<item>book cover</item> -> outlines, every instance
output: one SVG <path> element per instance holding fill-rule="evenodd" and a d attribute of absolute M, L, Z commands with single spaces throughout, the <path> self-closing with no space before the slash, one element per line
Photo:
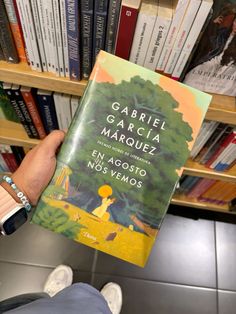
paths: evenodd
<path fill-rule="evenodd" d="M 120 12 L 119 22 L 117 34 L 116 44 L 115 51 L 115 55 L 124 59 L 128 60 L 129 58 L 131 48 L 137 20 L 139 9 L 141 2 L 141 0 L 122 0 Z M 128 25 L 129 27 L 126 26 Z"/>
<path fill-rule="evenodd" d="M 7 14 L 3 1 L 0 1 L 0 44 L 6 61 L 12 63 L 18 63 L 19 59 L 14 40 L 12 34 L 9 21 L 8 20 Z"/>
<path fill-rule="evenodd" d="M 47 136 L 41 119 L 36 105 L 33 93 L 31 88 L 29 87 L 22 86 L 20 90 L 26 106 L 28 110 L 31 117 L 33 123 L 38 133 L 40 139 L 42 139 Z"/>
<path fill-rule="evenodd" d="M 117 30 L 118 26 L 120 9 L 121 5 L 121 0 L 109 0 L 109 5 L 107 22 L 106 39 L 105 45 L 105 49 L 103 49 L 109 53 L 115 54 L 115 47 Z"/>
<path fill-rule="evenodd" d="M 20 61 L 26 62 L 26 56 L 25 52 L 24 45 L 23 37 L 21 32 L 19 23 L 18 22 L 13 0 L 4 0 L 5 7 L 10 25 L 12 33 L 17 51 Z"/>
<path fill-rule="evenodd" d="M 67 33 L 68 46 L 69 66 L 69 71 L 70 79 L 73 80 L 79 80 L 81 79 L 80 58 L 80 44 L 79 23 L 79 7 L 78 0 L 66 0 L 66 11 Z"/>
<path fill-rule="evenodd" d="M 93 29 L 94 7 L 94 2 L 95 1 L 91 0 L 80 1 L 81 19 L 81 60 L 82 66 L 81 64 L 82 77 L 87 80 L 91 72 L 92 66 L 92 57 L 93 47 L 92 49 L 93 41 Z"/>
<path fill-rule="evenodd" d="M 46 133 L 48 134 L 52 131 L 59 128 L 56 113 L 52 92 L 44 90 L 37 90 L 37 95 L 36 93 L 37 100 L 36 104 L 40 114 Z"/>
<path fill-rule="evenodd" d="M 17 122 L 19 123 L 19 119 L 16 114 L 14 110 L 11 105 L 10 101 L 6 94 L 6 93 L 3 88 L 2 84 L 0 82 L 0 117 L 1 119 L 5 119 L 10 121 Z"/>
<path fill-rule="evenodd" d="M 185 77 L 184 83 L 204 91 L 232 96 L 236 96 L 236 43 L 236 21 L 235 17 L 236 11 L 236 4 L 235 0 L 231 2 L 224 0 L 217 1 L 214 1 L 213 8 L 213 15 L 199 43 L 193 58 L 190 64 Z"/>
<path fill-rule="evenodd" d="M 210 95 L 205 94 L 154 72 L 102 51 L 98 57 L 79 107 L 75 115 L 58 156 L 56 172 L 51 182 L 44 192 L 33 217 L 34 222 L 77 241 L 135 264 L 144 266 L 147 260 L 178 180 L 198 132 L 211 99 Z"/>
<path fill-rule="evenodd" d="M 145 58 L 154 27 L 157 16 L 158 5 L 156 0 L 146 0 L 142 2 L 137 21 L 134 36 L 129 59 L 132 62 L 143 66 Z"/>

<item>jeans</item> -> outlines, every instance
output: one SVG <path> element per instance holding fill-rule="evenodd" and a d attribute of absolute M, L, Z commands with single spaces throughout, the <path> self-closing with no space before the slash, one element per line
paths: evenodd
<path fill-rule="evenodd" d="M 61 291 L 51 298 L 46 294 L 41 294 L 37 293 L 33 294 L 25 294 L 8 299 L 0 302 L 0 313 L 9 314 L 78 314 L 112 314 L 105 300 L 98 290 L 87 284 L 79 283 L 71 286 Z"/>

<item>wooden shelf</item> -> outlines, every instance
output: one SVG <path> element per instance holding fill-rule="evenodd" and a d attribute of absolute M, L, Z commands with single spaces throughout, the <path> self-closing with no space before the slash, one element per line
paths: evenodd
<path fill-rule="evenodd" d="M 9 64 L 1 60 L 0 65 L 0 81 L 33 87 L 41 89 L 66 93 L 72 95 L 76 95 L 81 96 L 83 93 L 87 83 L 88 82 L 84 80 L 77 82 L 79 81 L 72 81 L 67 78 L 59 77 L 47 72 L 42 72 L 32 71 L 30 67 L 25 63 L 13 64 Z"/>
<path fill-rule="evenodd" d="M 214 211 L 226 213 L 231 214 L 236 214 L 235 212 L 233 212 L 229 211 L 229 209 L 228 205 L 218 205 L 211 203 L 199 202 L 198 200 L 194 199 L 185 197 L 187 196 L 175 194 L 177 195 L 174 195 L 171 201 L 172 204 L 188 207 L 198 208 L 201 209 Z"/>

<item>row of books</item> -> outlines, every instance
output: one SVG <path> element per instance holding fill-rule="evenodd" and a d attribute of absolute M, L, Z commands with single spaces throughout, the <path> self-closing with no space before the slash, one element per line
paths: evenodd
<path fill-rule="evenodd" d="M 30 138 L 42 139 L 53 130 L 58 129 L 67 130 L 78 106 L 79 106 L 80 97 L 54 92 L 43 90 L 7 83 L 3 83 L 3 90 L 8 99 L 3 102 L 5 112 L 8 112 L 10 108 L 13 109 L 16 115 Z"/>
<path fill-rule="evenodd" d="M 229 169 L 235 165 L 236 159 L 236 128 L 230 125 L 214 121 L 207 121 L 206 119 L 203 123 L 190 155 L 191 155 L 192 159 L 207 167 L 208 167 L 217 171 L 224 171 Z"/>
<path fill-rule="evenodd" d="M 219 205 L 223 205 L 228 203 L 232 201 L 232 200 L 236 198 L 236 183 L 209 179 L 208 178 L 204 178 L 189 176 L 186 175 L 181 178 L 179 183 L 179 187 L 175 192 L 186 195 L 188 198 L 192 198 L 196 199 L 201 202 L 207 202 L 214 203 Z"/>
<path fill-rule="evenodd" d="M 6 145 L 7 144 L 0 144 L 0 172 L 2 173 L 13 172 L 17 169 L 24 157 L 26 152 L 25 151 L 22 147 Z"/>

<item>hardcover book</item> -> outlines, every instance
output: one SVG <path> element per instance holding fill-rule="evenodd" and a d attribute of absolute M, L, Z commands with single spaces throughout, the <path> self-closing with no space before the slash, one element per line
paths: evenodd
<path fill-rule="evenodd" d="M 75 115 L 58 156 L 56 172 L 51 182 L 42 195 L 33 217 L 33 222 L 94 248 L 141 266 L 145 265 L 166 212 L 177 182 L 182 172 L 182 168 L 187 159 L 211 99 L 211 96 L 108 53 L 101 51 L 98 57 L 79 107 Z"/>

